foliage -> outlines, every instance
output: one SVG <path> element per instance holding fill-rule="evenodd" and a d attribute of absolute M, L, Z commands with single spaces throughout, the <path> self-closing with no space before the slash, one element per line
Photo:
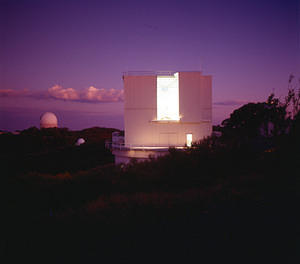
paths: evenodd
<path fill-rule="evenodd" d="M 126 166 L 113 166 L 113 157 L 104 147 L 104 139 L 109 138 L 112 130 L 100 128 L 94 128 L 81 131 L 70 131 L 66 129 L 46 129 L 40 130 L 33 128 L 23 131 L 18 135 L 5 134 L 0 137 L 3 146 L 1 157 L 5 162 L 4 167 L 7 171 L 3 177 L 7 183 L 12 183 L 6 191 L 13 195 L 26 197 L 28 190 L 37 197 L 43 192 L 42 198 L 34 202 L 29 197 L 28 204 L 42 203 L 38 208 L 49 208 L 45 211 L 39 209 L 40 213 L 47 214 L 50 206 L 52 211 L 58 215 L 69 210 L 80 210 L 91 203 L 95 210 L 97 200 L 110 199 L 116 195 L 130 195 L 130 201 L 136 202 L 135 193 L 139 193 L 150 199 L 156 195 L 161 198 L 161 203 L 165 205 L 164 194 L 169 193 L 169 199 L 174 199 L 178 202 L 179 193 L 196 192 L 202 195 L 197 195 L 194 202 L 202 204 L 203 210 L 208 206 L 212 206 L 211 201 L 226 201 L 238 196 L 250 197 L 254 199 L 279 190 L 283 187 L 290 188 L 289 184 L 294 175 L 290 172 L 298 169 L 297 160 L 299 156 L 300 142 L 297 135 L 299 128 L 299 112 L 294 111 L 293 119 L 288 113 L 287 109 L 290 102 L 297 102 L 295 93 L 289 92 L 288 97 L 284 103 L 271 94 L 266 102 L 245 105 L 233 112 L 228 120 L 224 120 L 221 127 L 214 128 L 223 132 L 222 137 L 213 136 L 206 138 L 200 142 L 195 142 L 192 147 L 187 150 L 170 149 L 168 155 L 139 163 L 134 160 Z M 260 133 L 262 125 L 266 125 L 268 121 L 275 124 L 271 133 Z M 88 143 L 78 147 L 73 144 L 79 136 L 85 137 Z M 285 175 L 284 182 L 279 176 Z M 103 205 L 110 202 L 98 202 Z M 24 193 L 24 187 L 29 189 Z"/>
<path fill-rule="evenodd" d="M 276 98 L 274 93 L 271 94 L 265 102 L 251 103 L 244 105 L 232 113 L 229 118 L 224 120 L 218 130 L 222 130 L 223 138 L 224 140 L 232 145 L 261 145 L 263 149 L 274 145 L 277 141 L 293 134 L 295 135 L 299 131 L 300 126 L 296 125 L 299 123 L 300 89 L 300 81 L 298 86 L 293 84 L 294 75 L 291 75 L 289 80 L 288 89 L 288 93 L 283 101 L 278 98 Z"/>
<path fill-rule="evenodd" d="M 252 252 L 253 246 L 260 242 L 263 233 L 274 221 L 282 226 L 288 218 L 288 212 L 295 209 L 298 203 L 300 178 L 296 172 L 300 170 L 300 142 L 299 138 L 300 116 L 297 104 L 297 94 L 289 92 L 288 98 L 283 103 L 272 93 L 266 102 L 248 104 L 238 109 L 215 130 L 223 132 L 222 136 L 212 136 L 194 144 L 186 150 L 170 148 L 168 155 L 139 163 L 135 160 L 124 166 L 113 166 L 111 154 L 104 147 L 104 139 L 109 138 L 111 130 L 96 128 L 76 132 L 63 129 L 39 130 L 33 127 L 17 135 L 5 134 L 0 136 L 0 140 L 4 147 L 1 153 L 6 171 L 2 176 L 2 192 L 4 199 L 2 211 L 7 226 L 13 226 L 18 241 L 20 230 L 30 230 L 30 239 L 33 233 L 28 227 L 30 222 L 35 228 L 37 222 L 48 228 L 57 223 L 65 223 L 67 228 L 77 220 L 80 224 L 74 228 L 70 228 L 70 233 L 77 237 L 80 229 L 89 236 L 79 240 L 87 244 L 89 248 L 96 246 L 98 252 L 101 248 L 97 239 L 103 238 L 102 247 L 112 240 L 114 247 L 122 232 L 128 231 L 123 242 L 138 234 L 138 241 L 148 242 L 148 236 L 144 236 L 145 231 L 152 227 L 149 232 L 160 237 L 161 231 L 167 228 L 173 223 L 174 227 L 163 244 L 163 248 L 169 246 L 173 252 L 172 240 L 181 232 L 192 236 L 182 237 L 183 241 L 192 241 L 190 246 L 195 246 L 195 237 L 204 237 L 202 246 L 206 246 L 210 240 L 213 253 L 216 249 L 215 244 L 223 234 L 223 243 L 218 246 L 218 250 L 222 250 L 228 242 L 231 247 L 233 233 L 237 238 L 238 243 L 233 246 L 234 250 L 240 245 L 247 243 Z M 48 231 L 36 232 L 36 246 L 44 244 L 52 234 L 51 249 L 59 243 L 60 233 L 54 228 L 54 236 L 49 230 L 47 240 L 37 235 Z M 73 145 L 78 136 L 86 138 L 88 143 L 78 147 Z M 66 243 L 60 242 L 63 248 L 75 242 L 71 239 L 65 238 Z M 270 235 L 266 241 L 261 242 L 261 247 L 266 248 L 272 240 Z M 279 227 L 275 226 L 269 229 L 271 235 L 275 232 L 278 237 Z M 95 243 L 90 242 L 91 234 L 98 234 Z M 160 241 L 154 240 L 149 242 L 151 248 Z M 295 106 L 292 116 L 288 111 L 291 105 Z M 274 124 L 271 131 L 267 126 L 268 121 Z M 9 238 L 13 236 L 11 232 L 6 232 Z M 127 243 L 120 243 L 119 250 Z M 22 246 L 18 246 L 14 251 L 19 251 Z M 248 231 L 246 236 L 239 234 L 244 232 Z M 84 229 L 92 227 L 88 232 Z M 74 252 L 72 245 L 70 252 Z"/>
<path fill-rule="evenodd" d="M 19 135 L 8 133 L 0 135 L 0 142 L 1 146 L 0 153 L 0 159 L 3 164 L 3 171 L 7 174 L 19 173 L 31 171 L 54 173 L 69 171 L 76 171 L 89 168 L 113 162 L 113 157 L 109 150 L 105 149 L 105 140 L 111 140 L 111 134 L 116 129 L 102 128 L 95 127 L 78 131 L 71 131 L 66 128 L 58 128 L 38 129 L 32 126 L 31 128 L 21 131 Z M 74 146 L 79 137 L 85 138 L 86 143 L 80 146 Z"/>

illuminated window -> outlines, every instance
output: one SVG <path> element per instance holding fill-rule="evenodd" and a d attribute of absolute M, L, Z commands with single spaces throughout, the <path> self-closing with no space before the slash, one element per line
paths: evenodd
<path fill-rule="evenodd" d="M 192 145 L 192 134 L 186 134 L 186 143 L 187 147 L 191 147 Z"/>
<path fill-rule="evenodd" d="M 176 73 L 172 76 L 157 76 L 157 120 L 179 120 L 179 86 L 178 73 Z"/>

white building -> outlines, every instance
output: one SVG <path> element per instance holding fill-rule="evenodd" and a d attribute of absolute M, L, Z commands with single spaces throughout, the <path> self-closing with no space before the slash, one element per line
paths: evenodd
<path fill-rule="evenodd" d="M 51 112 L 47 112 L 42 115 L 41 114 L 40 121 L 40 128 L 57 128 L 58 126 L 58 120 L 55 114 Z"/>
<path fill-rule="evenodd" d="M 189 147 L 192 143 L 210 135 L 212 131 L 212 77 L 203 75 L 200 72 L 159 72 L 155 73 L 151 72 L 129 72 L 123 75 L 124 84 L 125 104 L 124 119 L 125 117 L 125 140 L 124 145 L 113 149 L 113 153 L 116 159 L 116 163 L 127 162 L 132 158 L 143 160 L 148 158 L 149 155 L 155 156 L 167 153 L 169 147 Z"/>

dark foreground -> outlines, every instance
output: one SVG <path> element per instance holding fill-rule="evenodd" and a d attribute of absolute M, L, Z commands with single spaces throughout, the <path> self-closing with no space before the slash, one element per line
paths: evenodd
<path fill-rule="evenodd" d="M 76 148 L 74 141 L 80 134 L 59 129 L 40 131 L 34 130 L 22 132 L 19 136 L 5 135 L 0 138 L 5 148 L 1 148 L 1 178 L 0 183 L 1 205 L 0 263 L 270 263 L 300 263 L 299 201 L 300 141 L 297 133 L 293 136 L 284 136 L 270 140 L 269 138 L 232 142 L 237 137 L 221 138 L 211 138 L 183 152 L 170 149 L 169 156 L 143 163 L 133 162 L 127 166 L 113 166 L 112 156 L 104 147 L 104 140 L 111 131 L 104 130 L 103 137 L 99 137 L 99 129 L 88 130 L 86 137 L 91 143 Z"/>
<path fill-rule="evenodd" d="M 276 208 L 272 205 L 272 201 L 266 201 L 262 203 L 244 203 L 233 205 L 225 204 L 217 208 L 212 208 L 207 211 L 201 212 L 195 208 L 189 207 L 172 209 L 136 208 L 124 211 L 120 210 L 100 215 L 95 214 L 88 217 L 68 217 L 61 219 L 49 218 L 45 221 L 18 221 L 8 223 L 4 226 L 1 240 L 5 263 L 21 263 L 25 262 L 36 263 L 221 263 L 271 263 L 275 261 L 281 263 L 298 263 L 299 257 L 299 240 L 295 240 L 297 232 L 296 228 L 298 219 L 290 215 L 296 208 L 291 204 L 286 204 L 287 200 L 281 202 L 276 200 Z"/>

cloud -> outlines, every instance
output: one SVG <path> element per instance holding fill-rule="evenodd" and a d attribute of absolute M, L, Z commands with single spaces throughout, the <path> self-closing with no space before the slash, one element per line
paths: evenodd
<path fill-rule="evenodd" d="M 100 89 L 93 87 L 95 86 L 90 86 L 89 88 L 85 89 L 81 95 L 81 99 L 87 101 L 95 101 L 110 102 L 114 102 L 123 101 L 124 99 L 124 92 L 123 90 L 111 89 Z"/>
<path fill-rule="evenodd" d="M 80 90 L 76 90 L 73 88 L 64 88 L 59 85 L 55 85 L 51 87 L 46 91 L 35 91 L 26 89 L 22 90 L 4 89 L 0 89 L 0 97 L 28 97 L 39 98 L 43 99 L 52 98 L 58 100 L 72 101 L 91 102 L 119 102 L 124 100 L 124 91 L 116 89 L 105 89 L 101 88 L 101 89 L 91 86 L 85 89 Z"/>
<path fill-rule="evenodd" d="M 49 97 L 48 93 L 43 91 L 34 91 L 26 89 L 21 90 L 7 89 L 0 89 L 0 97 L 23 97 L 40 98 L 45 98 Z"/>
<path fill-rule="evenodd" d="M 83 90 L 76 90 L 72 88 L 64 88 L 58 85 L 54 85 L 54 86 L 48 89 L 48 92 L 51 97 L 57 99 L 68 100 L 73 101 L 96 102 L 116 102 L 123 101 L 124 98 L 124 94 L 123 90 L 113 89 L 105 89 L 101 88 L 101 89 L 91 86 Z"/>
<path fill-rule="evenodd" d="M 247 101 L 235 100 L 226 100 L 222 101 L 212 103 L 215 105 L 226 106 L 235 106 L 242 105 L 248 103 Z"/>
<path fill-rule="evenodd" d="M 56 99 L 69 100 L 79 100 L 80 98 L 79 94 L 78 93 L 75 89 L 71 88 L 62 88 L 62 87 L 58 85 L 55 85 L 48 89 L 48 92 L 50 96 Z"/>
<path fill-rule="evenodd" d="M 27 97 L 40 98 L 44 99 L 51 98 L 58 100 L 72 101 L 91 102 L 119 102 L 124 101 L 124 90 L 116 89 L 109 89 L 97 88 L 94 86 L 90 86 L 87 88 L 81 90 L 77 90 L 73 88 L 64 88 L 59 85 L 54 85 L 46 91 L 35 91 L 26 89 L 22 90 L 4 89 L 0 89 L 0 97 Z M 248 103 L 248 101 L 238 100 L 225 100 L 212 103 L 215 106 L 239 106 Z"/>
<path fill-rule="evenodd" d="M 26 90 L 21 90 L 5 89 L 0 89 L 0 97 L 15 97 L 24 96 L 28 96 L 28 90 L 24 89 Z"/>

